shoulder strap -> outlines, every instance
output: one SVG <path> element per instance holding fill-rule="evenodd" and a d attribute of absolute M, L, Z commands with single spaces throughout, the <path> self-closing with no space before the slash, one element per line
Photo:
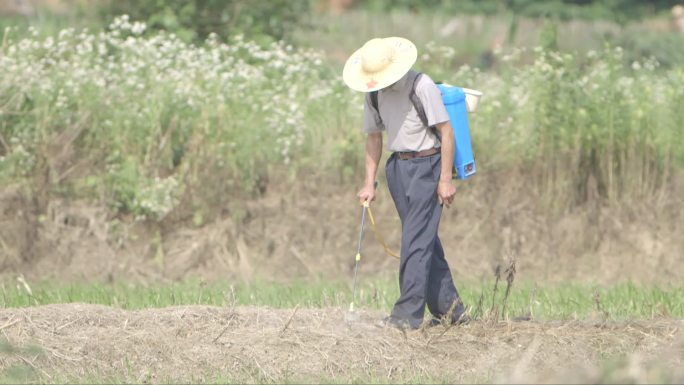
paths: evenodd
<path fill-rule="evenodd" d="M 425 126 L 429 128 L 427 117 L 424 108 L 420 99 L 415 92 L 418 81 L 421 77 L 423 73 L 419 73 L 415 76 L 409 96 L 409 98 L 415 109 L 420 119 Z"/>
<path fill-rule="evenodd" d="M 379 111 L 378 106 L 378 91 L 372 91 L 371 93 L 370 91 L 370 96 L 371 106 L 377 111 Z"/>
<path fill-rule="evenodd" d="M 415 109 L 421 121 L 427 128 L 431 130 L 437 139 L 441 142 L 441 137 L 438 131 L 435 126 L 429 126 L 427 117 L 424 108 L 420 99 L 415 91 L 418 81 L 423 74 L 419 72 L 414 79 L 413 85 L 409 95 L 409 98 Z"/>
<path fill-rule="evenodd" d="M 382 119 L 379 112 L 378 99 L 378 91 L 371 91 L 369 95 L 370 99 L 370 103 L 371 107 L 375 110 L 375 122 L 376 126 L 380 126 L 383 124 Z"/>

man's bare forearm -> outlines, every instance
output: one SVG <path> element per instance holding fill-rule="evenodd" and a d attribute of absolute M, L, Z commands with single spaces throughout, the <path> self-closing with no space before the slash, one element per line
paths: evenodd
<path fill-rule="evenodd" d="M 365 160 L 366 170 L 365 186 L 373 186 L 375 181 L 377 171 L 382 151 L 382 133 L 372 133 L 367 135 Z"/>
<path fill-rule="evenodd" d="M 441 134 L 441 166 L 440 181 L 452 181 L 452 176 L 454 157 L 454 151 L 455 143 L 453 130 L 449 121 L 448 121 L 437 126 L 437 127 Z"/>

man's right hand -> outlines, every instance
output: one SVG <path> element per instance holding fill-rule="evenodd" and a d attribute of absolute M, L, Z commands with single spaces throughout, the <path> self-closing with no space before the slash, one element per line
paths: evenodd
<path fill-rule="evenodd" d="M 357 195 L 359 198 L 361 204 L 362 204 L 366 201 L 371 202 L 375 199 L 375 189 L 373 185 L 369 185 L 371 186 L 366 186 L 359 191 Z"/>

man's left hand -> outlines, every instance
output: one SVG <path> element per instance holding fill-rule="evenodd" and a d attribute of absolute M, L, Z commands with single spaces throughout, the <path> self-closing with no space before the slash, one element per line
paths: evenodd
<path fill-rule="evenodd" d="M 440 204 L 446 204 L 447 209 L 453 201 L 456 191 L 456 189 L 451 180 L 440 180 L 438 186 L 437 191 L 438 199 Z"/>

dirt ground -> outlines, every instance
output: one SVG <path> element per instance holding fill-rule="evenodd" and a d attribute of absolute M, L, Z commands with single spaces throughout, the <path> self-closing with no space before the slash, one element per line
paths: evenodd
<path fill-rule="evenodd" d="M 604 380 L 647 382 L 669 380 L 675 383 L 684 379 L 684 322 L 680 320 L 633 321 L 622 323 L 608 323 L 600 321 L 526 322 L 499 322 L 491 325 L 483 321 L 447 328 L 441 325 L 405 332 L 377 325 L 384 314 L 362 310 L 351 313 L 343 308 L 278 310 L 260 307 L 223 307 L 191 306 L 129 311 L 102 306 L 76 303 L 0 310 L 0 333 L 6 347 L 0 350 L 0 372 L 12 366 L 28 366 L 33 374 L 43 381 L 73 379 L 115 379 L 138 382 L 233 380 L 245 382 L 266 381 L 300 381 L 369 379 L 374 381 L 441 380 L 452 382 L 495 381 L 517 382 L 546 381 L 594 382 Z M 605 372 L 605 362 L 615 362 L 611 374 Z"/>

